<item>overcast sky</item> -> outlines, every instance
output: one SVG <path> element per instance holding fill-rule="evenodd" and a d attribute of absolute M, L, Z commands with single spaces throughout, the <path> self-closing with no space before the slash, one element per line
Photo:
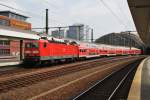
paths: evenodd
<path fill-rule="evenodd" d="M 48 8 L 49 10 L 49 25 L 52 26 L 64 26 L 71 25 L 75 23 L 82 23 L 88 25 L 92 28 L 94 28 L 94 38 L 97 38 L 105 34 L 112 33 L 110 32 L 130 31 L 135 31 L 135 27 L 132 18 L 128 7 L 127 0 L 103 0 L 106 5 L 103 4 L 101 0 L 0 0 L 0 3 L 13 7 L 22 11 L 15 10 L 0 6 L 0 10 L 9 10 L 24 14 L 25 15 L 29 16 L 30 18 L 28 21 L 32 23 L 33 27 L 44 27 L 45 21 L 45 9 Z M 108 9 L 110 7 L 111 11 Z"/>

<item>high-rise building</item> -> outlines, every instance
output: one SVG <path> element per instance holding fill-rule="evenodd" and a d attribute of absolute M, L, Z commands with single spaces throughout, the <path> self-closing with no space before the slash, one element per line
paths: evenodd
<path fill-rule="evenodd" d="M 86 35 L 90 33 L 87 31 L 87 25 L 81 24 L 75 24 L 71 26 L 69 26 L 69 30 L 67 32 L 67 38 L 75 39 L 78 40 L 85 41 L 86 40 L 88 35 Z"/>

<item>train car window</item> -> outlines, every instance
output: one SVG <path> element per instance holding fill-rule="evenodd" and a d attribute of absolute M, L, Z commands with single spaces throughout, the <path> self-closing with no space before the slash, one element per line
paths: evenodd
<path fill-rule="evenodd" d="M 32 48 L 38 48 L 39 46 L 39 44 L 37 43 L 32 43 Z"/>
<path fill-rule="evenodd" d="M 41 37 L 41 39 L 47 40 L 47 37 Z"/>
<path fill-rule="evenodd" d="M 25 48 L 31 48 L 31 44 L 30 43 L 26 43 L 25 46 Z"/>
<path fill-rule="evenodd" d="M 44 48 L 48 47 L 47 46 L 47 43 L 45 41 L 44 43 Z"/>
<path fill-rule="evenodd" d="M 26 43 L 25 46 L 25 48 L 38 48 L 39 46 L 39 44 L 37 43 Z"/>

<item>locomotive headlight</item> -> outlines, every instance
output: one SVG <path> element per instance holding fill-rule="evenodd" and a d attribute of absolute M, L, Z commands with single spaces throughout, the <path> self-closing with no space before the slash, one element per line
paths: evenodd
<path fill-rule="evenodd" d="M 39 51 L 33 51 L 34 55 L 35 54 L 39 53 Z"/>

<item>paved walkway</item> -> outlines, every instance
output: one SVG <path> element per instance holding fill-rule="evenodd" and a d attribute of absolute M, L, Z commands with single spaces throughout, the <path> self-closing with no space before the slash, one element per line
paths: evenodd
<path fill-rule="evenodd" d="M 150 100 L 150 57 L 147 59 L 146 60 L 143 67 L 142 74 L 141 87 L 141 100 Z"/>
<path fill-rule="evenodd" d="M 139 66 L 136 72 L 134 79 L 132 83 L 128 97 L 128 100 L 150 100 L 150 57 L 149 57 L 145 59 L 144 59 Z"/>
<path fill-rule="evenodd" d="M 5 66 L 11 66 L 20 64 L 20 62 L 6 62 L 4 63 L 0 63 L 0 67 Z"/>

